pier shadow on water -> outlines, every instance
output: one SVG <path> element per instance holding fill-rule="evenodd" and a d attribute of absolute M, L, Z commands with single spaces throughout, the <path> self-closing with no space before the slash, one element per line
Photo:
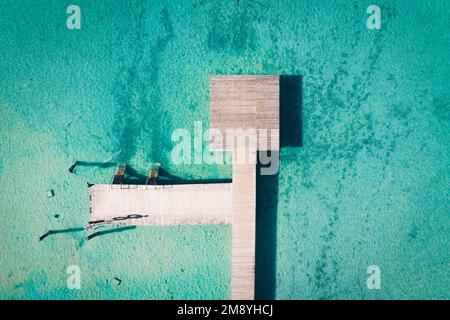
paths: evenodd
<path fill-rule="evenodd" d="M 225 183 L 231 183 L 232 179 L 188 179 L 184 178 L 171 174 L 164 169 L 160 167 L 158 177 L 158 185 L 166 185 L 189 184 L 200 184 Z M 145 185 L 147 181 L 147 176 L 139 169 L 127 164 L 125 172 L 125 176 L 122 184 Z M 84 167 L 100 169 L 112 169 L 120 163 L 116 161 L 100 162 L 78 161 L 77 159 L 69 169 L 69 172 L 73 173 L 77 167 Z M 111 170 L 111 179 L 113 175 L 114 170 Z"/>
<path fill-rule="evenodd" d="M 126 231 L 128 231 L 136 229 L 136 226 L 127 226 L 125 227 L 118 227 L 113 229 L 98 231 L 94 233 L 87 236 L 86 239 L 89 240 L 90 240 L 96 237 L 100 236 L 114 233 L 118 233 Z"/>
<path fill-rule="evenodd" d="M 189 184 L 201 184 L 224 183 L 231 183 L 231 179 L 188 179 L 184 178 L 171 174 L 161 167 L 158 173 L 158 185 L 166 185 Z M 137 185 L 145 184 L 147 180 L 147 176 L 141 173 L 137 170 L 131 166 L 127 166 L 125 175 L 124 184 L 139 184 Z"/>
<path fill-rule="evenodd" d="M 119 233 L 125 231 L 133 230 L 136 229 L 136 226 L 131 226 L 121 227 L 113 226 L 113 228 L 108 230 L 104 230 L 95 232 L 87 236 L 86 239 L 89 240 L 95 237 L 113 233 Z M 82 227 L 78 227 L 80 228 L 70 228 L 55 230 L 50 230 L 45 233 L 39 237 L 39 241 L 41 241 L 48 237 L 52 235 L 79 232 L 83 232 L 87 231 Z"/>
<path fill-rule="evenodd" d="M 276 299 L 276 275 L 277 221 L 279 173 L 272 175 L 260 175 L 262 165 L 257 163 L 256 198 L 256 250 L 255 273 L 255 299 Z M 302 80 L 301 76 L 293 75 L 280 77 L 280 148 L 291 147 L 302 147 Z M 281 166 L 281 158 L 279 163 Z"/>

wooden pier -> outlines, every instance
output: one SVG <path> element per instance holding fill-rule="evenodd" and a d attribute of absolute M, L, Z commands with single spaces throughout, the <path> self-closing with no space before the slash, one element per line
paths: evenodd
<path fill-rule="evenodd" d="M 232 188 L 231 183 L 219 183 L 213 184 L 165 185 L 156 186 L 136 185 L 122 185 L 117 188 L 113 188 L 108 184 L 100 184 L 91 186 L 91 221 L 110 220 L 116 217 L 125 217 L 131 214 L 147 215 L 148 217 L 118 221 L 114 224 L 129 225 L 156 225 L 161 226 L 176 225 L 221 224 L 231 223 L 232 215 Z"/>
<path fill-rule="evenodd" d="M 147 217 L 138 219 L 118 221 L 117 224 L 150 225 L 226 224 L 232 223 L 231 282 L 231 299 L 254 299 L 255 279 L 256 187 L 256 169 L 257 151 L 279 151 L 279 76 L 212 76 L 210 80 L 210 128 L 223 133 L 220 140 L 215 135 L 211 137 L 210 149 L 218 151 L 233 151 L 232 183 L 224 184 L 199 184 L 164 186 L 126 185 L 95 185 L 91 187 L 91 220 L 110 220 L 117 217 L 133 214 L 147 215 Z M 255 146 L 250 138 L 243 144 L 236 144 L 239 134 L 250 134 L 254 130 Z M 233 142 L 231 146 L 226 142 L 230 137 L 225 135 L 229 129 L 236 135 L 231 137 Z M 237 161 L 241 152 L 248 155 L 246 163 Z"/>
<path fill-rule="evenodd" d="M 210 147 L 214 150 L 227 150 L 233 152 L 232 182 L 233 193 L 232 197 L 233 207 L 231 268 L 232 272 L 231 287 L 231 299 L 254 300 L 255 278 L 256 194 L 256 153 L 252 153 L 251 150 L 265 151 L 270 150 L 275 151 L 279 150 L 279 76 L 212 76 L 210 80 L 210 128 L 218 130 L 223 133 L 223 141 L 218 141 L 212 137 Z M 256 146 L 250 145 L 252 140 L 248 138 L 247 143 L 239 145 L 237 140 L 239 134 L 250 134 L 253 129 L 256 135 Z M 231 147 L 227 143 L 230 137 L 224 133 L 231 128 L 236 135 L 233 139 L 234 143 Z M 241 154 L 248 155 L 246 163 L 238 162 Z"/>

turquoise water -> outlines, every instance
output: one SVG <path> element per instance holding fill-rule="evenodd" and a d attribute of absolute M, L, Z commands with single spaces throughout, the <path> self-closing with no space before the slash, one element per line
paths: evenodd
<path fill-rule="evenodd" d="M 366 29 L 366 9 L 372 1 L 184 1 L 76 1 L 82 12 L 81 30 L 66 29 L 68 1 L 0 1 L 0 105 L 2 117 L 0 131 L 1 223 L 0 299 L 146 298 L 177 299 L 229 298 L 230 226 L 145 227 L 84 241 L 83 232 L 63 233 L 37 241 L 46 230 L 81 227 L 89 218 L 89 192 L 85 182 L 108 183 L 113 168 L 78 167 L 74 176 L 67 171 L 74 161 L 103 162 L 121 149 L 120 160 L 143 172 L 149 162 L 160 161 L 169 173 L 188 179 L 231 177 L 229 166 L 188 165 L 176 166 L 170 162 L 171 132 L 177 128 L 192 128 L 196 119 L 208 128 L 210 74 L 281 74 L 302 76 L 302 146 L 282 148 L 277 196 L 276 265 L 276 299 L 361 299 L 450 298 L 449 272 L 450 102 L 450 5 L 448 1 L 375 1 L 382 9 L 382 28 L 378 31 Z M 81 270 L 81 290 L 70 290 L 66 288 L 66 267 L 77 264 Z M 366 268 L 373 263 L 381 268 L 382 290 L 368 290 Z M 112 284 L 115 276 L 123 280 L 119 286 Z M 54 190 L 54 197 L 46 198 L 48 189 Z"/>

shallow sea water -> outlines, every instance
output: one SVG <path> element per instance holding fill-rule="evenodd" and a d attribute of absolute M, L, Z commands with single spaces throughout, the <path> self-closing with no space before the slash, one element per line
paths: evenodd
<path fill-rule="evenodd" d="M 231 178 L 230 166 L 176 165 L 170 161 L 171 133 L 177 128 L 192 129 L 196 120 L 208 128 L 210 74 L 276 74 L 301 76 L 301 146 L 282 148 L 278 187 L 272 197 L 277 198 L 274 247 L 275 295 L 276 299 L 371 299 L 450 298 L 449 273 L 450 108 L 450 3 L 446 1 L 376 1 L 382 11 L 382 30 L 366 30 L 368 1 L 206 1 L 98 1 L 76 0 L 82 11 L 82 30 L 72 31 L 65 28 L 67 1 L 0 1 L 0 153 L 1 223 L 0 299 L 130 299 L 229 299 L 231 227 L 225 226 L 142 227 L 85 241 L 83 232 L 69 232 L 37 240 L 48 229 L 80 228 L 89 218 L 89 191 L 85 182 L 109 183 L 114 167 L 99 168 L 95 163 L 105 161 L 118 151 L 123 151 L 117 159 L 143 174 L 149 162 L 160 161 L 169 173 L 189 180 Z M 367 290 L 367 266 L 374 264 L 381 268 L 382 290 Z M 66 267 L 77 264 L 81 271 L 81 290 L 67 290 Z M 69 175 L 68 168 L 77 160 L 88 163 Z M 54 197 L 46 198 L 48 189 L 54 190 Z M 119 286 L 113 284 L 115 276 L 123 281 Z"/>

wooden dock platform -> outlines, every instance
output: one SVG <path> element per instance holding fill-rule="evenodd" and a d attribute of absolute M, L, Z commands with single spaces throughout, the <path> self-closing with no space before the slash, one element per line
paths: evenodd
<path fill-rule="evenodd" d="M 260 151 L 273 150 L 279 150 L 279 89 L 280 77 L 272 75 L 225 75 L 223 76 L 211 76 L 210 81 L 210 128 L 220 130 L 223 134 L 223 141 L 217 141 L 213 138 L 209 146 L 214 150 L 223 150 L 232 151 L 232 146 L 227 146 L 225 139 L 226 129 L 239 130 L 255 129 L 259 132 L 267 129 L 269 134 L 258 135 L 257 148 Z"/>
<path fill-rule="evenodd" d="M 91 220 L 109 220 L 113 218 L 132 214 L 149 215 L 145 218 L 120 221 L 116 224 L 151 225 L 160 225 L 219 224 L 232 223 L 231 282 L 231 298 L 249 300 L 255 297 L 256 174 L 256 151 L 279 151 L 279 76 L 212 76 L 210 80 L 210 128 L 222 132 L 223 140 L 217 141 L 211 138 L 210 149 L 218 151 L 233 151 L 232 184 L 199 184 L 164 186 L 126 185 L 95 185 L 91 187 Z M 230 146 L 226 144 L 228 128 L 235 132 L 239 130 L 256 130 L 256 146 L 247 144 Z M 247 162 L 243 163 L 236 161 L 237 155 L 251 147 L 254 152 L 244 152 L 248 155 Z M 234 136 L 232 141 L 236 141 L 239 136 Z"/>
<path fill-rule="evenodd" d="M 148 217 L 137 219 L 119 221 L 115 224 L 128 225 L 156 225 L 160 226 L 175 225 L 220 224 L 231 223 L 232 215 L 232 183 L 218 183 L 216 184 L 193 184 L 156 186 L 134 185 L 117 185 L 113 188 L 108 184 L 99 184 L 91 186 L 91 212 L 90 221 L 105 220 L 110 220 L 115 217 L 123 217 L 131 214 L 148 215 Z"/>
<path fill-rule="evenodd" d="M 279 76 L 262 75 L 226 76 L 212 76 L 210 80 L 210 128 L 220 131 L 223 137 L 223 141 L 217 141 L 211 136 L 210 149 L 215 150 L 225 150 L 233 152 L 233 171 L 232 175 L 233 193 L 232 243 L 231 264 L 232 275 L 231 284 L 231 299 L 253 300 L 255 295 L 255 247 L 256 225 L 256 154 L 248 151 L 254 150 L 263 151 L 279 151 Z M 250 146 L 251 138 L 245 145 L 237 145 L 237 134 L 232 140 L 236 143 L 231 146 L 226 144 L 229 137 L 224 135 L 231 128 L 236 134 L 239 130 L 250 133 L 253 129 L 256 133 L 256 146 Z M 248 155 L 246 163 L 241 163 L 238 158 L 243 154 Z"/>

